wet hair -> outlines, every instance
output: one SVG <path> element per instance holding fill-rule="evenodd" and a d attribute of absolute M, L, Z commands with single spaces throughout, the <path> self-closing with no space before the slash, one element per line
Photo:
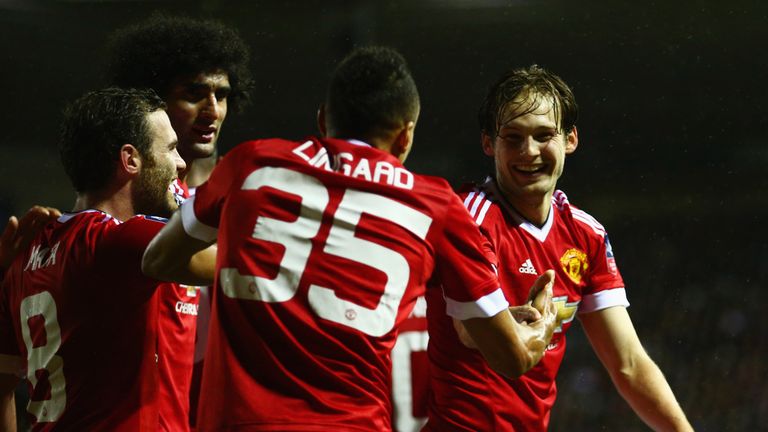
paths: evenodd
<path fill-rule="evenodd" d="M 129 88 L 151 88 L 165 99 L 174 80 L 181 77 L 189 77 L 202 73 L 212 73 L 220 70 L 226 72 L 232 90 L 228 97 L 229 108 L 238 113 L 247 104 L 253 81 L 249 67 L 249 49 L 235 30 L 216 21 L 201 20 L 184 17 L 170 17 L 162 15 L 154 15 L 143 22 L 117 30 L 111 37 L 108 43 L 107 79 L 111 85 Z"/>
<path fill-rule="evenodd" d="M 135 90 L 112 87 L 87 93 L 72 103 L 65 109 L 58 142 L 60 155 L 65 171 L 77 192 L 89 192 L 101 190 L 112 179 L 119 156 L 121 147 L 125 144 L 132 144 L 142 157 L 150 157 L 151 136 L 148 114 L 167 108 L 164 102 L 152 89 Z"/>
<path fill-rule="evenodd" d="M 332 74 L 326 97 L 326 115 L 330 127 L 338 137 L 365 139 L 396 128 L 410 121 L 415 121 L 419 110 L 419 97 L 417 89 L 406 62 L 402 55 L 392 48 L 376 46 L 368 46 L 355 49 L 343 59 Z"/>
<path fill-rule="evenodd" d="M 479 126 L 484 134 L 495 137 L 500 127 L 515 118 L 535 111 L 540 105 L 544 99 L 550 99 L 553 103 L 558 130 L 565 133 L 570 132 L 575 126 L 578 116 L 578 109 L 573 92 L 570 88 L 561 78 L 539 66 L 534 64 L 526 68 L 515 69 L 507 71 L 490 87 L 478 113 Z M 507 117 L 506 114 L 514 114 L 514 117 Z"/>

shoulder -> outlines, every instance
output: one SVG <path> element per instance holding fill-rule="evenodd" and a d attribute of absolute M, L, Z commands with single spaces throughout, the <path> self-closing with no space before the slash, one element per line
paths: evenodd
<path fill-rule="evenodd" d="M 443 178 L 435 176 L 421 174 L 417 174 L 413 173 L 415 180 L 419 184 L 424 188 L 434 191 L 436 194 L 444 196 L 449 196 L 454 194 L 453 190 L 450 185 L 448 181 Z"/>
<path fill-rule="evenodd" d="M 606 231 L 603 225 L 598 221 L 592 215 L 570 203 L 565 193 L 560 190 L 556 190 L 552 198 L 554 207 L 560 214 L 563 219 L 569 223 L 575 229 L 581 231 L 590 236 L 596 236 L 602 239 L 606 236 Z"/>
<path fill-rule="evenodd" d="M 119 222 L 110 216 L 111 220 L 108 227 L 105 231 L 100 246 L 101 251 L 112 255 L 118 255 L 135 253 L 137 251 L 143 251 L 151 240 L 163 227 L 167 223 L 167 219 L 159 217 L 142 215 L 137 215 L 123 222 Z"/>
<path fill-rule="evenodd" d="M 464 184 L 457 192 L 460 199 L 474 221 L 479 225 L 483 226 L 492 224 L 502 216 L 499 206 L 499 201 L 492 189 L 488 180 L 486 183 L 479 185 L 472 183 Z"/>
<path fill-rule="evenodd" d="M 259 154 L 273 152 L 283 152 L 290 151 L 303 143 L 277 138 L 269 138 L 267 139 L 250 140 L 242 142 L 234 147 L 226 153 L 222 160 L 241 160 L 252 154 Z"/>
<path fill-rule="evenodd" d="M 60 229 L 65 229 L 67 233 L 84 232 L 78 235 L 81 239 L 95 244 L 106 233 L 120 225 L 120 221 L 108 214 L 97 210 L 87 210 L 75 213 L 65 213 L 56 220 L 56 223 Z"/>

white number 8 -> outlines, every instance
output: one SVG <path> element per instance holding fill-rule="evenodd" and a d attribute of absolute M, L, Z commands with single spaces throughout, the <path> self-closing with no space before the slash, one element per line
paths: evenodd
<path fill-rule="evenodd" d="M 309 286 L 309 303 L 314 312 L 322 318 L 351 327 L 374 337 L 382 336 L 392 330 L 400 303 L 410 276 L 410 268 L 406 259 L 400 253 L 376 243 L 355 237 L 355 229 L 363 213 L 371 214 L 405 228 L 419 238 L 424 240 L 432 222 L 430 217 L 397 201 L 375 194 L 349 189 L 345 193 L 334 215 L 332 225 L 323 252 L 358 262 L 386 273 L 387 281 L 378 305 L 372 309 L 338 298 L 331 288 L 314 285 Z M 223 293 L 228 297 L 269 302 L 285 302 L 295 295 L 312 248 L 311 239 L 319 232 L 323 214 L 329 202 L 328 189 L 314 177 L 285 168 L 266 167 L 256 170 L 246 178 L 242 190 L 255 190 L 267 186 L 297 195 L 301 198 L 301 207 L 297 220 L 288 222 L 262 216 L 257 218 L 252 237 L 278 243 L 286 246 L 278 274 L 274 279 L 240 274 L 236 268 L 221 268 L 220 279 Z"/>
<path fill-rule="evenodd" d="M 43 292 L 24 298 L 20 306 L 21 329 L 27 352 L 27 377 L 34 389 L 38 385 L 37 370 L 45 369 L 48 373 L 48 381 L 50 385 L 50 399 L 37 401 L 30 400 L 27 410 L 30 414 L 34 415 L 39 423 L 56 421 L 60 418 L 64 411 L 66 403 L 65 378 L 63 369 L 64 363 L 62 358 L 55 354 L 61 345 L 61 336 L 60 329 L 57 319 L 57 309 L 54 299 L 48 291 Z M 40 346 L 34 346 L 28 320 L 36 316 L 42 316 L 44 320 L 46 343 Z"/>

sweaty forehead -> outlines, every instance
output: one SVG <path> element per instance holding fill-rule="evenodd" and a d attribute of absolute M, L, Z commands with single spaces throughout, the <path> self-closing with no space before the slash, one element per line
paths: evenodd
<path fill-rule="evenodd" d="M 499 128 L 514 126 L 515 124 L 534 119 L 543 126 L 554 127 L 558 127 L 559 121 L 559 114 L 556 103 L 551 96 L 528 92 L 507 103 L 500 111 L 498 122 Z"/>
<path fill-rule="evenodd" d="M 172 90 L 180 88 L 190 88 L 203 87 L 213 89 L 226 88 L 230 88 L 229 78 L 227 73 L 218 69 L 217 71 L 206 72 L 202 72 L 195 74 L 181 76 L 172 81 L 171 86 Z"/>

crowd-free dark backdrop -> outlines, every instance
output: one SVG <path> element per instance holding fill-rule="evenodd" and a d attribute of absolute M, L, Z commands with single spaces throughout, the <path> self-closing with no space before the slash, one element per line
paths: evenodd
<path fill-rule="evenodd" d="M 252 48 L 257 83 L 251 108 L 241 116 L 229 115 L 220 142 L 224 151 L 245 139 L 276 136 L 298 138 L 315 132 L 315 113 L 332 66 L 355 44 L 374 43 L 395 46 L 408 58 L 422 95 L 422 112 L 409 165 L 414 171 L 445 176 L 455 185 L 482 177 L 492 167 L 480 151 L 475 113 L 486 86 L 506 67 L 538 63 L 560 74 L 574 89 L 581 108 L 579 150 L 569 158 L 560 186 L 574 203 L 589 211 L 607 227 L 629 290 L 630 312 L 645 346 L 661 367 L 698 431 L 768 430 L 766 312 L 768 270 L 766 176 L 768 124 L 763 104 L 768 96 L 768 7 L 756 2 L 685 1 L 615 2 L 465 0 L 319 1 L 0 1 L 0 176 L 0 214 L 20 213 L 36 202 L 68 209 L 74 198 L 59 163 L 55 143 L 60 111 L 65 102 L 102 84 L 103 48 L 108 32 L 159 11 L 218 19 L 237 28 Z M 561 392 L 552 419 L 551 431 L 623 431 L 646 430 L 613 388 L 577 324 L 570 333 L 568 353 L 558 380 Z"/>

